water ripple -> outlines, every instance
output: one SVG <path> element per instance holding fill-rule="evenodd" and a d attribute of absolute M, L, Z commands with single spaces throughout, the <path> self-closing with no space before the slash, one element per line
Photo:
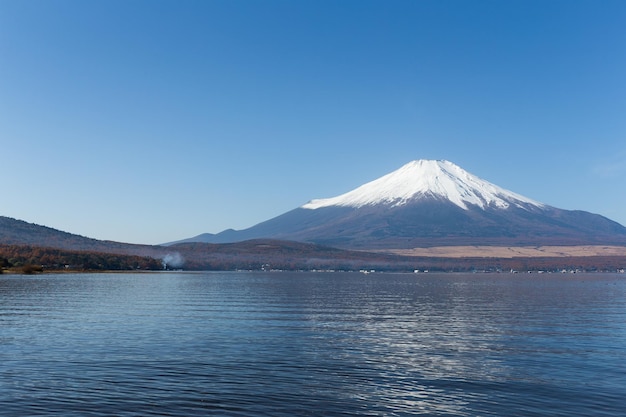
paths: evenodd
<path fill-rule="evenodd" d="M 45 415 L 84 416 L 191 416 L 224 415 L 240 416 L 349 415 L 393 416 L 414 415 L 463 416 L 626 416 L 623 400 L 626 384 L 626 281 L 616 275 L 535 278 L 485 275 L 405 275 L 399 274 L 165 273 L 143 274 L 51 275 L 30 277 L 0 276 L 0 409 L 3 416 Z"/>

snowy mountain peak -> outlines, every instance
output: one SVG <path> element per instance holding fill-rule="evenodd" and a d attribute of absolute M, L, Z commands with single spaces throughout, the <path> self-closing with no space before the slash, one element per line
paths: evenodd
<path fill-rule="evenodd" d="M 315 209 L 332 206 L 359 207 L 370 205 L 387 205 L 392 207 L 401 206 L 413 201 L 425 198 L 445 199 L 464 209 L 468 210 L 468 205 L 478 206 L 484 210 L 488 207 L 507 208 L 512 205 L 522 208 L 526 208 L 530 206 L 545 207 L 545 205 L 497 186 L 473 175 L 451 162 L 443 160 L 415 160 L 408 163 L 397 170 L 339 196 L 325 199 L 314 199 L 301 207 L 305 209 Z"/>

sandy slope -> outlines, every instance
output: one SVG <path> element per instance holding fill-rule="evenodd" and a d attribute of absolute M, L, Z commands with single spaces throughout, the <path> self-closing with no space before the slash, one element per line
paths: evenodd
<path fill-rule="evenodd" d="M 521 247 L 474 246 L 448 246 L 425 248 L 380 250 L 380 252 L 391 253 L 408 256 L 443 257 L 484 257 L 488 258 L 493 257 L 501 258 L 524 257 L 560 257 L 583 256 L 626 256 L 626 247 L 618 246 L 541 246 L 535 247 L 531 246 Z"/>

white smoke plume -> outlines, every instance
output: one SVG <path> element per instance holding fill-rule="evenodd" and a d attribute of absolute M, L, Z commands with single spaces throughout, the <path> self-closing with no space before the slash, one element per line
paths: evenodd
<path fill-rule="evenodd" d="M 163 257 L 162 261 L 163 267 L 164 269 L 173 268 L 178 269 L 176 268 L 181 268 L 184 264 L 184 259 L 183 257 L 180 253 L 177 252 L 173 253 L 169 253 Z"/>

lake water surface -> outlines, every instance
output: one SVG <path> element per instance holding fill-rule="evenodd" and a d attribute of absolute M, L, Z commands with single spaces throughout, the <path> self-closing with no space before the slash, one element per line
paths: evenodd
<path fill-rule="evenodd" d="M 27 276 L 0 276 L 0 416 L 200 416 L 215 415 L 260 416 L 338 415 L 537 416 L 626 416 L 626 276 L 615 274 L 381 274 L 335 273 L 251 273 L 224 273 L 82 274 Z"/>

